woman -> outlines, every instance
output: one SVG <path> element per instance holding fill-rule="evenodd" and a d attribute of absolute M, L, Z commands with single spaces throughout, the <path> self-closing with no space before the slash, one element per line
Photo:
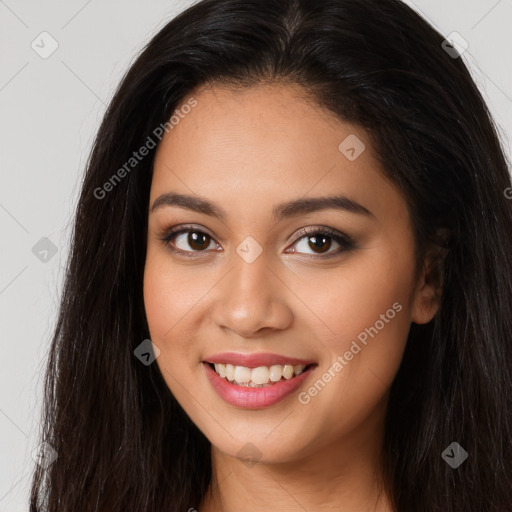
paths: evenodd
<path fill-rule="evenodd" d="M 78 207 L 60 314 L 49 356 L 42 439 L 59 455 L 51 465 L 35 469 L 30 511 L 136 511 L 330 510 L 391 511 L 512 511 L 511 400 L 512 265 L 510 175 L 489 111 L 456 49 L 414 12 L 398 0 L 243 0 L 202 0 L 168 23 L 149 43 L 123 79 L 105 115 L 90 157 Z"/>

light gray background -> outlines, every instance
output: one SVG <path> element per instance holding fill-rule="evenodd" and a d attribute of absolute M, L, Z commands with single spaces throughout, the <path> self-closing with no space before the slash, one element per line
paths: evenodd
<path fill-rule="evenodd" d="M 120 79 L 143 45 L 178 12 L 190 5 L 192 1 L 76 0 L 63 2 L 27 0 L 0 0 L 0 232 L 1 236 L 0 277 L 0 512 L 20 512 L 28 510 L 28 493 L 33 462 L 31 454 L 36 447 L 43 375 L 42 370 L 54 324 L 67 254 L 72 214 L 87 156 L 107 103 Z M 463 56 L 485 97 L 499 127 L 507 156 L 511 157 L 509 140 L 512 133 L 512 65 L 510 55 L 512 47 L 512 0 L 407 0 L 408 4 L 418 11 L 445 36 L 456 31 L 470 44 Z M 44 60 L 30 46 L 44 30 L 58 42 L 58 50 Z M 32 253 L 32 248 L 42 237 L 49 237 L 58 252 L 45 263 Z"/>

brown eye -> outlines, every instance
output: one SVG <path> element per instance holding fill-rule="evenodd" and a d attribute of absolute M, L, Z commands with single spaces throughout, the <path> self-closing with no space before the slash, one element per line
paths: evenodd
<path fill-rule="evenodd" d="M 338 240 L 333 236 L 319 232 L 306 235 L 297 240 L 294 245 L 295 248 L 293 252 L 317 255 L 321 255 L 328 252 L 332 253 L 335 252 L 337 248 L 343 248 L 342 239 Z M 334 252 L 329 250 L 334 247 Z M 338 245 L 333 245 L 333 243 Z"/>
<path fill-rule="evenodd" d="M 201 252 L 209 248 L 212 243 L 215 245 L 212 238 L 207 234 L 200 231 L 193 231 L 182 231 L 178 233 L 174 233 L 168 240 L 170 242 L 174 239 L 173 243 L 179 250 L 187 252 Z"/>
<path fill-rule="evenodd" d="M 308 246 L 314 251 L 319 253 L 323 253 L 329 250 L 331 246 L 332 242 L 332 238 L 328 236 L 318 236 L 311 236 L 307 237 L 308 239 Z"/>
<path fill-rule="evenodd" d="M 324 226 L 313 228 L 309 227 L 300 229 L 297 233 L 297 237 L 292 245 L 291 252 L 308 255 L 313 258 L 317 256 L 324 258 L 339 255 L 344 252 L 349 252 L 355 250 L 356 246 L 355 241 L 349 236 L 332 228 Z"/>

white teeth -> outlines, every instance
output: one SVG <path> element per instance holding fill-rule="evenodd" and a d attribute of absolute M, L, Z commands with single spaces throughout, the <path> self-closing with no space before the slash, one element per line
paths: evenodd
<path fill-rule="evenodd" d="M 234 378 L 237 383 L 246 383 L 250 381 L 251 379 L 251 369 L 241 366 L 236 366 L 235 369 Z"/>
<path fill-rule="evenodd" d="M 283 369 L 281 365 L 274 365 L 270 367 L 270 379 L 272 382 L 276 382 L 282 379 L 282 370 Z"/>
<path fill-rule="evenodd" d="M 219 376 L 237 384 L 249 387 L 263 387 L 279 381 L 283 378 L 288 380 L 295 376 L 300 375 L 305 369 L 306 365 L 273 365 L 269 367 L 263 366 L 255 368 L 250 368 L 242 366 L 237 366 L 229 364 L 215 363 L 214 367 Z"/>
<path fill-rule="evenodd" d="M 283 370 L 283 376 L 285 379 L 289 379 L 293 377 L 293 375 L 294 369 L 292 365 L 284 365 Z"/>
<path fill-rule="evenodd" d="M 214 366 L 217 373 L 222 377 L 226 377 L 225 366 L 226 365 L 216 363 Z"/>
<path fill-rule="evenodd" d="M 233 382 L 235 379 L 235 375 L 234 377 L 235 371 L 235 366 L 234 366 L 230 364 L 226 364 L 225 367 L 225 377 L 231 382 Z M 221 363 L 220 366 L 223 366 Z"/>
<path fill-rule="evenodd" d="M 295 375 L 299 375 L 304 371 L 305 367 L 305 365 L 297 365 L 293 366 L 294 373 Z"/>
<path fill-rule="evenodd" d="M 256 384 L 267 384 L 269 381 L 269 368 L 262 366 L 263 367 L 259 367 L 252 369 L 251 376 L 251 381 Z"/>

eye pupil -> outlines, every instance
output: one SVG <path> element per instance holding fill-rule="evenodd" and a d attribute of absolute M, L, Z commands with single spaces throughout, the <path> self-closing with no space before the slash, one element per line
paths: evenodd
<path fill-rule="evenodd" d="M 209 238 L 210 238 L 207 234 L 203 233 L 194 232 L 190 231 L 188 235 L 188 243 L 193 249 L 197 250 L 201 250 L 207 248 L 209 244 Z"/>
<path fill-rule="evenodd" d="M 322 253 L 328 251 L 331 245 L 330 240 L 332 239 L 328 236 L 310 236 L 308 240 L 309 245 L 313 251 L 314 250 L 320 249 L 319 253 Z M 325 244 L 328 246 L 324 248 L 326 249 L 322 249 L 322 245 L 323 245 Z M 314 240 L 313 244 L 311 241 Z"/>

